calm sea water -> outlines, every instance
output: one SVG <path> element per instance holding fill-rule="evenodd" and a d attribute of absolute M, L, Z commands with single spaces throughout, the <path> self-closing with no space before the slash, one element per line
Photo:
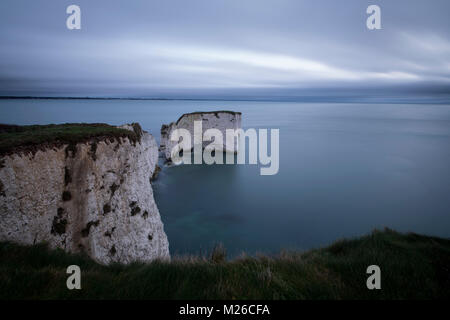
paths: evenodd
<path fill-rule="evenodd" d="M 230 255 L 260 252 L 272 253 L 284 249 L 306 249 L 325 245 L 339 238 L 360 235 L 384 227 L 446 237 L 450 237 L 450 105 L 354 104 L 334 104 L 279 102 L 218 101 L 144 101 L 122 100 L 0 100 L 0 123 L 39 124 L 73 122 L 104 122 L 117 125 L 137 121 L 158 139 L 161 125 L 175 120 L 186 112 L 226 109 L 243 112 L 243 128 L 280 128 L 280 172 L 274 176 L 260 176 L 258 165 L 190 165 L 164 168 L 153 188 L 170 243 L 171 254 L 196 253 L 204 252 L 218 242 L 224 243 Z"/>

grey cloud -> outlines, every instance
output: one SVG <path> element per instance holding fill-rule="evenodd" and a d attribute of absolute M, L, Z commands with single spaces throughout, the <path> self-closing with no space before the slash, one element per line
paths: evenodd
<path fill-rule="evenodd" d="M 73 1 L 47 1 L 3 0 L 0 4 L 0 79 L 2 95 L 28 94 L 153 96 L 158 95 L 178 95 L 193 92 L 230 96 L 259 95 L 263 92 L 275 95 L 328 88 L 399 88 L 408 87 L 415 92 L 419 88 L 430 91 L 432 87 L 450 88 L 450 24 L 447 17 L 450 7 L 449 1 L 375 1 L 382 9 L 382 30 L 370 31 L 365 27 L 365 8 L 374 1 L 286 1 L 234 1 L 125 1 L 81 0 L 76 2 L 82 9 L 82 30 L 70 31 L 65 28 L 66 8 Z"/>

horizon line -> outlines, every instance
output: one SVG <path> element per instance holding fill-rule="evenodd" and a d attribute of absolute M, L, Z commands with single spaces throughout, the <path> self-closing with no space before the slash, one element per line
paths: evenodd
<path fill-rule="evenodd" d="M 365 97 L 359 96 L 338 96 L 334 95 L 306 96 L 297 96 L 291 97 L 287 96 L 274 98 L 215 98 L 195 98 L 181 97 L 177 98 L 157 97 L 110 97 L 88 96 L 83 97 L 71 96 L 35 96 L 29 95 L 25 96 L 7 95 L 0 95 L 0 100 L 86 100 L 114 100 L 147 101 L 228 101 L 259 102 L 283 102 L 316 103 L 357 103 L 380 104 L 384 104 L 388 103 L 393 104 L 403 104 L 401 103 L 416 104 L 430 103 L 435 104 L 450 104 L 450 97 L 439 99 L 438 98 L 426 97 L 418 98 L 417 96 L 413 99 L 404 96 L 396 97 L 389 96 L 377 97 L 365 95 Z"/>

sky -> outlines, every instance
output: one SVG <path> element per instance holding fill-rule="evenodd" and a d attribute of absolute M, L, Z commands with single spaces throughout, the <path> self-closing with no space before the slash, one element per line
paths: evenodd
<path fill-rule="evenodd" d="M 247 97 L 340 94 L 344 92 L 370 92 L 375 95 L 390 92 L 422 93 L 433 95 L 450 94 L 450 0 L 345 0 L 341 1 L 331 0 L 141 0 L 1 0 L 0 5 L 0 95 L 35 96 L 146 97 Z M 66 26 L 66 8 L 74 3 L 81 8 L 81 30 L 69 30 Z M 370 30 L 366 27 L 367 7 L 376 3 L 381 9 L 381 30 Z"/>

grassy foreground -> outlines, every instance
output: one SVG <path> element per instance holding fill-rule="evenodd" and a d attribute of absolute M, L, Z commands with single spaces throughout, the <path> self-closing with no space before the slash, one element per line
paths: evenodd
<path fill-rule="evenodd" d="M 21 246 L 9 243 L 0 243 L 0 299 L 435 299 L 450 298 L 450 240 L 413 234 L 402 234 L 389 230 L 374 232 L 358 239 L 339 241 L 328 247 L 303 253 L 287 252 L 274 257 L 243 257 L 226 262 L 221 251 L 216 251 L 208 258 L 189 257 L 173 258 L 171 262 L 136 263 L 126 266 L 120 265 L 102 266 L 83 256 L 67 254 L 60 250 L 49 250 L 45 245 Z M 66 285 L 66 267 L 73 264 L 80 265 L 82 290 L 67 290 Z M 368 290 L 366 286 L 366 268 L 373 263 L 381 267 L 381 290 Z"/>

